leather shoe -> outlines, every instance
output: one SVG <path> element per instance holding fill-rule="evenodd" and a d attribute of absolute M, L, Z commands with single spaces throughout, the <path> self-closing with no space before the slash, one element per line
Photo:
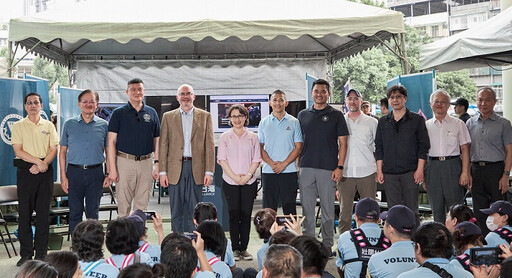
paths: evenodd
<path fill-rule="evenodd" d="M 20 267 L 21 266 L 27 261 L 32 260 L 32 257 L 30 256 L 24 256 L 26 257 L 21 257 L 21 259 L 17 262 L 16 266 Z"/>
<path fill-rule="evenodd" d="M 47 256 L 45 255 L 36 255 L 34 259 L 37 260 L 44 261 L 44 258 Z"/>

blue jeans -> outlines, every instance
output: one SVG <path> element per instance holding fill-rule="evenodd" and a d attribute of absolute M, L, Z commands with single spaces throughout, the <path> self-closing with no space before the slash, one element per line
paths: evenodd
<path fill-rule="evenodd" d="M 68 200 L 70 212 L 69 221 L 69 229 L 70 235 L 74 230 L 74 229 L 82 220 L 84 208 L 84 197 L 85 199 L 85 203 L 86 219 L 98 219 L 100 201 L 103 193 L 103 189 L 102 185 L 105 177 L 103 171 L 103 167 L 99 167 L 85 170 L 80 168 L 68 167 L 66 174 L 69 182 L 68 195 Z"/>

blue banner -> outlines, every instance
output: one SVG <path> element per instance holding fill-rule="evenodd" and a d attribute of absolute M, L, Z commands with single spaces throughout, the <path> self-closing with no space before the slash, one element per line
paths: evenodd
<path fill-rule="evenodd" d="M 387 84 L 388 88 L 394 85 L 400 84 L 404 86 L 407 90 L 408 95 L 407 99 L 406 106 L 409 110 L 417 113 L 425 117 L 425 119 L 429 119 L 433 117 L 433 115 L 430 104 L 430 96 L 434 89 L 435 84 L 434 79 L 434 72 L 412 74 L 408 75 L 400 75 L 391 80 L 389 80 Z"/>
<path fill-rule="evenodd" d="M 2 97 L 0 104 L 1 134 L 0 151 L 0 186 L 5 185 L 16 185 L 16 169 L 13 165 L 13 160 L 15 157 L 11 144 L 11 128 L 14 123 L 22 118 L 26 117 L 27 113 L 24 109 L 24 97 L 31 92 L 35 92 L 42 96 L 43 104 L 43 109 L 41 112 L 41 116 L 46 119 L 49 119 L 50 112 L 49 105 L 48 86 L 46 80 L 34 80 L 14 79 L 0 78 L 0 94 Z"/>
<path fill-rule="evenodd" d="M 60 108 L 59 115 L 60 130 L 62 130 L 63 125 L 68 119 L 76 117 L 80 115 L 81 111 L 78 105 L 78 95 L 84 90 L 63 87 L 59 87 L 58 91 L 60 96 L 59 100 Z"/>

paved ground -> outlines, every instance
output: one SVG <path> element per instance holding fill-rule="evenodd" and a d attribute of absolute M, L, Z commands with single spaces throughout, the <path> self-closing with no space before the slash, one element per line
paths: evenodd
<path fill-rule="evenodd" d="M 20 257 L 9 258 L 4 247 L 0 245 L 0 268 L 2 272 L 1 277 L 14 277 L 18 269 L 15 265 Z M 170 218 L 169 201 L 168 197 L 163 197 L 160 204 L 157 203 L 157 197 L 156 195 L 150 199 L 150 203 L 148 209 L 153 209 L 160 213 L 164 219 L 164 229 L 166 233 L 170 232 Z M 257 251 L 263 243 L 259 237 L 252 226 L 251 235 L 248 251 L 256 258 L 252 261 L 240 261 L 236 264 L 243 269 L 249 267 L 253 267 L 257 269 L 256 253 Z M 337 277 L 338 277 L 335 264 L 335 259 L 330 259 L 326 270 Z M 261 190 L 254 204 L 253 214 L 262 207 L 261 204 Z M 148 233 L 150 242 L 156 242 L 157 240 L 156 233 L 152 232 L 150 223 L 147 224 L 149 229 Z M 61 250 L 69 250 L 72 243 L 65 238 Z M 100 220 L 108 221 L 109 216 L 108 212 L 100 212 Z M 110 255 L 105 246 L 104 251 L 106 256 Z M 17 227 L 10 227 L 10 232 L 14 231 Z M 337 243 L 337 239 L 339 235 L 335 235 L 335 247 Z M 17 250 L 19 251 L 19 245 L 17 241 L 15 244 Z M 301 209 L 299 206 L 298 212 L 300 215 Z M 108 200 L 106 199 L 101 202 L 108 202 Z M 225 234 L 229 237 L 229 232 Z M 113 217 L 116 217 L 115 212 Z"/>

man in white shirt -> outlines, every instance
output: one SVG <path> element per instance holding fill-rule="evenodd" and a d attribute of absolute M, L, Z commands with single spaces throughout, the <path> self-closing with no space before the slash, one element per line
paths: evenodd
<path fill-rule="evenodd" d="M 462 120 L 449 116 L 447 112 L 450 106 L 450 96 L 445 90 L 438 90 L 431 94 L 430 101 L 434 117 L 426 121 L 426 125 L 430 141 L 430 147 L 427 165 L 425 171 L 425 182 L 424 187 L 427 193 L 431 207 L 433 212 L 434 220 L 444 224 L 447 209 L 454 204 L 462 204 L 464 195 L 464 187 L 470 188 L 470 168 L 469 145 L 471 141 L 468 129 Z"/>
<path fill-rule="evenodd" d="M 351 229 L 351 219 L 354 197 L 357 190 L 361 198 L 370 198 L 375 199 L 377 187 L 375 180 L 376 176 L 376 163 L 374 153 L 375 148 L 374 142 L 378 121 L 372 117 L 365 115 L 361 110 L 361 105 L 363 101 L 360 92 L 352 88 L 347 95 L 346 102 L 350 111 L 344 116 L 349 130 L 347 154 L 345 158 L 343 176 L 337 188 L 337 196 L 340 202 L 340 219 L 339 224 L 340 234 Z"/>

